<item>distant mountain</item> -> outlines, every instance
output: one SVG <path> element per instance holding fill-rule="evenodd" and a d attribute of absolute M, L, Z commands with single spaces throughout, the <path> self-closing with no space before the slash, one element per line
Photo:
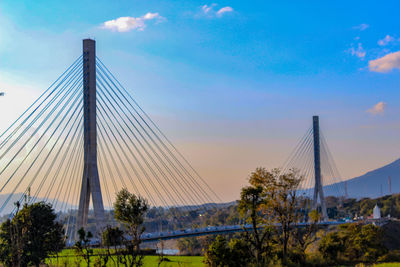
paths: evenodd
<path fill-rule="evenodd" d="M 365 197 L 376 198 L 381 196 L 390 194 L 389 189 L 389 176 L 391 180 L 391 193 L 400 193 L 400 158 L 389 164 L 382 167 L 366 173 L 366 174 L 347 180 L 347 187 L 348 197 L 355 198 L 361 198 Z M 343 193 L 345 186 L 343 182 L 331 185 L 324 187 L 325 196 L 334 195 L 338 195 L 338 187 Z"/>
<path fill-rule="evenodd" d="M 231 202 L 223 203 L 207 203 L 199 205 L 193 206 L 195 205 L 187 206 L 179 206 L 175 208 L 186 210 L 184 211 L 193 210 L 204 209 L 219 208 L 223 208 L 231 206 L 236 204 L 236 200 Z M 0 216 L 5 216 L 3 215 L 9 214 L 13 211 L 15 206 L 13 204 L 22 199 L 22 204 L 24 201 L 24 197 L 22 193 L 16 193 L 8 200 L 8 204 L 5 207 L 0 214 Z M 58 201 L 58 203 L 56 207 L 56 212 L 59 212 L 61 207 L 66 207 L 71 208 L 69 203 L 64 203 L 60 201 Z M 0 208 L 6 200 L 10 197 L 10 194 L 0 194 Z M 42 198 L 37 198 L 36 202 L 45 200 Z M 47 202 L 52 203 L 54 199 L 48 199 Z M 105 209 L 109 210 L 112 207 L 105 206 Z M 73 209 L 77 209 L 77 207 L 73 207 Z"/>
<path fill-rule="evenodd" d="M 22 204 L 24 201 L 24 197 L 22 193 L 14 193 L 8 201 L 8 203 L 4 208 L 0 214 L 0 216 L 7 214 L 10 214 L 14 209 L 14 203 L 21 200 L 22 198 Z M 10 197 L 10 194 L 0 194 L 0 208 L 6 200 Z M 68 204 L 60 201 L 58 201 L 58 204 L 56 208 L 56 211 L 59 211 L 60 206 L 64 206 Z M 36 201 L 36 202 L 45 200 L 42 198 L 38 198 Z M 51 199 L 46 200 L 50 203 L 54 201 Z"/>
<path fill-rule="evenodd" d="M 224 208 L 238 204 L 237 203 L 237 201 L 230 201 L 232 202 L 220 203 L 207 203 L 199 205 L 193 205 L 179 206 L 176 208 L 180 209 L 187 210 L 185 211 L 192 210 L 205 209 L 220 208 Z"/>
<path fill-rule="evenodd" d="M 1 213 L 1 215 L 7 214 L 11 213 L 15 206 L 13 204 L 20 200 L 21 198 L 23 201 L 23 194 L 21 193 L 17 193 L 11 196 L 8 194 L 1 194 L 0 197 L 0 208 L 6 200 L 10 197 L 10 198 L 8 201 L 8 203 L 4 208 Z"/>

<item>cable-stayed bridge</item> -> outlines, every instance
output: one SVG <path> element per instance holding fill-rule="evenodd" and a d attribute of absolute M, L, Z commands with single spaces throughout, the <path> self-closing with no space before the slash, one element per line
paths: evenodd
<path fill-rule="evenodd" d="M 83 53 L 0 137 L 0 194 L 9 194 L 4 202 L 0 204 L 0 214 L 7 208 L 13 207 L 12 198 L 15 193 L 23 192 L 18 201 L 23 202 L 25 195 L 29 195 L 29 202 L 40 200 L 50 201 L 54 208 L 62 212 L 78 208 L 76 224 L 80 227 L 87 225 L 89 205 L 91 199 L 98 225 L 104 224 L 104 206 L 111 207 L 116 192 L 125 187 L 137 194 L 146 198 L 152 206 L 174 207 L 179 206 L 198 206 L 202 204 L 220 202 L 219 198 L 137 103 L 128 92 L 95 54 L 95 42 L 91 40 L 83 40 Z M 14 207 L 11 213 L 16 212 Z"/>
<path fill-rule="evenodd" d="M 284 172 L 290 169 L 297 169 L 304 178 L 301 182 L 298 189 L 298 195 L 308 199 L 312 200 L 308 209 L 319 209 L 323 216 L 324 220 L 328 219 L 326 203 L 325 202 L 324 187 L 329 186 L 330 190 L 329 193 L 337 197 L 347 198 L 346 189 L 343 185 L 340 174 L 337 168 L 322 131 L 319 129 L 319 116 L 313 116 L 312 126 L 307 131 L 284 164 L 282 170 Z"/>
<path fill-rule="evenodd" d="M 75 213 L 64 218 L 67 236 L 73 237 L 77 229 L 87 226 L 89 207 L 92 202 L 96 224 L 100 228 L 105 224 L 105 209 L 111 208 L 115 194 L 122 188 L 127 188 L 131 191 L 146 198 L 153 207 L 159 206 L 167 208 L 178 207 L 182 209 L 205 209 L 203 204 L 222 202 L 217 195 L 134 99 L 96 55 L 94 40 L 87 39 L 83 41 L 83 52 L 51 86 L 13 123 L 0 136 L 0 193 L 7 196 L 0 206 L 0 214 L 9 211 L 11 217 L 16 212 L 15 197 L 18 201 L 31 203 L 41 200 L 50 202 L 59 213 Z M 299 190 L 305 195 L 312 191 L 312 209 L 319 205 L 326 220 L 326 208 L 324 202 L 323 187 L 339 177 L 325 141 L 320 135 L 318 117 L 314 117 L 313 126 L 307 133 L 284 166 L 284 170 L 295 167 L 299 169 L 305 178 Z M 239 226 L 222 226 L 213 230 L 205 228 L 201 230 L 195 229 L 167 234 L 163 233 L 146 233 L 148 241 L 151 236 L 165 239 L 204 234 L 240 231 Z"/>

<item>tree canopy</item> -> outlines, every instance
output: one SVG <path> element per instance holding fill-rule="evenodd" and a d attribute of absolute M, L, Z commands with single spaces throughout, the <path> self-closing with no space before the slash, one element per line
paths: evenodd
<path fill-rule="evenodd" d="M 52 254 L 59 252 L 64 246 L 64 234 L 63 225 L 56 221 L 56 215 L 51 205 L 44 202 L 40 202 L 32 204 L 24 204 L 21 210 L 18 210 L 14 217 L 3 223 L 0 228 L 0 260 L 4 265 L 11 266 L 28 266 L 33 265 L 37 266 L 44 261 L 45 258 Z"/>

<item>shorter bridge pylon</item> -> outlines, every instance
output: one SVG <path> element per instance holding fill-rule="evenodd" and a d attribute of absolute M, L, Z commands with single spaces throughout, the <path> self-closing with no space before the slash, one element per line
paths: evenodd
<path fill-rule="evenodd" d="M 313 209 L 317 209 L 318 207 L 318 195 L 320 199 L 320 200 L 322 216 L 323 216 L 323 220 L 327 220 L 328 219 L 325 201 L 321 176 L 321 168 L 320 145 L 319 122 L 319 117 L 317 116 L 313 116 L 313 130 L 314 152 L 314 174 L 315 180 L 313 200 Z"/>

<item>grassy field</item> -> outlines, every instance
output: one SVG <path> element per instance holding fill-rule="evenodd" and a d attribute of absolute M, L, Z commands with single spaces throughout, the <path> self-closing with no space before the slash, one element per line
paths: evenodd
<path fill-rule="evenodd" d="M 165 267 L 201 267 L 205 266 L 203 262 L 203 256 L 168 256 L 168 261 L 162 262 L 160 266 Z M 76 261 L 77 257 L 69 257 L 67 258 L 60 258 L 58 266 L 78 266 L 78 262 Z M 158 256 L 145 256 L 144 261 L 144 266 L 147 267 L 154 266 L 158 266 L 159 258 Z M 50 259 L 46 262 L 51 266 L 57 266 L 56 259 Z M 86 262 L 81 261 L 79 266 L 86 266 Z M 112 261 L 106 266 L 115 266 Z M 90 260 L 94 262 L 96 257 L 94 257 Z M 90 265 L 93 266 L 93 264 Z"/>
<path fill-rule="evenodd" d="M 168 261 L 162 262 L 160 266 L 165 267 L 201 267 L 205 266 L 203 262 L 203 256 L 167 256 Z M 87 266 L 85 261 L 81 258 L 77 257 L 76 256 L 74 251 L 70 249 L 64 249 L 59 255 L 58 266 Z M 144 261 L 144 266 L 148 267 L 153 266 L 158 266 L 159 258 L 158 256 L 145 256 Z M 56 258 L 50 258 L 45 262 L 51 266 L 57 266 L 57 262 Z M 98 257 L 94 256 L 91 259 L 91 267 Z M 116 266 L 112 260 L 109 260 L 109 264 L 106 266 Z M 94 254 L 101 252 L 101 250 L 95 250 Z"/>
<path fill-rule="evenodd" d="M 203 263 L 204 257 L 202 256 L 167 256 L 168 261 L 162 262 L 159 266 L 166 267 L 202 267 L 206 265 Z M 78 266 L 87 267 L 86 262 L 82 259 L 76 256 L 74 250 L 70 249 L 65 249 L 59 254 L 58 265 L 56 264 L 57 262 L 55 258 L 49 259 L 45 262 L 51 266 Z M 154 266 L 158 266 L 159 258 L 158 256 L 145 256 L 144 261 L 144 266 L 147 267 Z M 357 267 L 364 267 L 368 266 L 381 267 L 400 267 L 400 263 L 378 263 L 380 264 L 368 265 L 362 264 L 358 264 Z M 98 257 L 93 255 L 91 258 L 91 266 L 94 266 L 93 262 L 94 263 Z M 114 262 L 111 259 L 107 265 L 109 267 L 115 266 Z M 96 254 L 103 252 L 101 249 L 97 249 L 93 252 Z"/>
<path fill-rule="evenodd" d="M 400 263 L 382 263 L 373 265 L 375 267 L 375 266 L 378 267 L 400 267 Z"/>

